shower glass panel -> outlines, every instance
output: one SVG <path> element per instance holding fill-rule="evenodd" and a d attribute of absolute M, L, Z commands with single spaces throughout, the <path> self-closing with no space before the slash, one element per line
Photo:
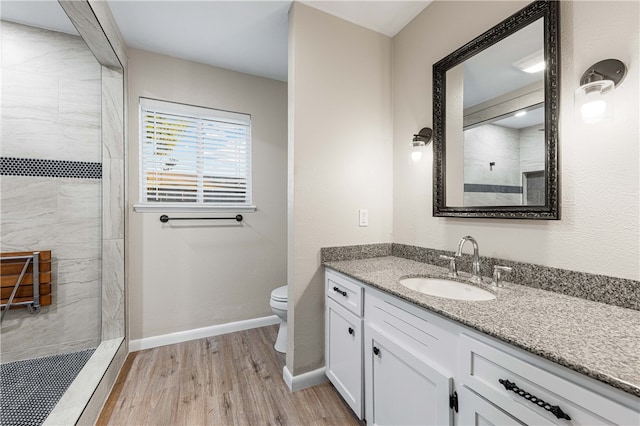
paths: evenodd
<path fill-rule="evenodd" d="M 0 425 L 41 424 L 102 340 L 102 172 L 101 109 L 102 68 L 57 2 L 21 2 L 3 1 L 1 29 L 1 79 L 0 250 L 4 256 L 22 252 L 51 251 L 51 262 L 40 271 L 42 295 L 43 304 L 38 311 L 18 307 L 7 310 L 2 321 L 0 353 L 2 368 L 0 379 L 2 387 Z M 3 261 L 2 282 L 2 302 L 5 306 L 17 278 Z M 30 299 L 32 285 L 22 285 L 16 290 L 14 301 Z M 28 284 L 33 275 L 30 268 L 21 282 Z"/>

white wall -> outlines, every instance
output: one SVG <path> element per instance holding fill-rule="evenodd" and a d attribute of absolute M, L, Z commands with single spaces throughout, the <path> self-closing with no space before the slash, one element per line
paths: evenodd
<path fill-rule="evenodd" d="M 271 315 L 269 300 L 271 289 L 286 284 L 286 260 L 287 87 L 285 83 L 133 49 L 128 51 L 128 119 L 129 223 L 127 241 L 129 261 L 128 283 L 129 307 L 129 338 L 139 339 L 235 321 Z M 132 206 L 139 202 L 138 102 L 139 96 L 252 114 L 253 200 L 258 209 L 255 213 L 243 213 L 245 219 L 240 227 L 234 222 L 174 222 L 164 225 L 159 222 L 159 213 L 132 212 Z M 203 213 L 181 215 L 198 217 Z"/>
<path fill-rule="evenodd" d="M 639 8 L 639 2 L 561 2 L 560 119 L 559 147 L 561 192 L 561 221 L 546 221 L 432 218 L 432 178 L 431 155 L 416 167 L 407 167 L 405 159 L 408 154 L 407 138 L 416 129 L 432 123 L 432 64 L 526 5 L 529 2 L 465 2 L 435 1 L 394 38 L 394 211 L 394 242 L 452 250 L 463 234 L 477 237 L 483 255 L 632 279 L 640 279 L 639 143 L 638 125 Z M 592 64 L 606 58 L 619 58 L 629 67 L 626 79 L 615 92 L 615 121 L 590 126 L 574 120 L 573 93 L 583 72 Z"/>
<path fill-rule="evenodd" d="M 328 246 L 391 242 L 392 195 L 391 82 L 391 40 L 387 37 L 339 19 L 299 3 L 294 3 L 289 17 L 289 261 L 288 269 L 289 293 L 289 331 L 287 367 L 295 375 L 321 366 L 323 362 L 324 325 L 323 282 L 324 271 L 320 264 L 320 248 Z M 358 212 L 361 208 L 369 210 L 369 227 L 358 227 Z"/>

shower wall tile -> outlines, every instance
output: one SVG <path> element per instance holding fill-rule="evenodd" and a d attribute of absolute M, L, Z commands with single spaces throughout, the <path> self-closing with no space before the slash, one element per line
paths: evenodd
<path fill-rule="evenodd" d="M 518 205 L 522 205 L 522 194 L 496 193 L 470 192 L 465 192 L 464 194 L 463 201 L 465 206 L 491 206 L 502 205 L 507 206 Z"/>
<path fill-rule="evenodd" d="M 102 274 L 102 340 L 108 340 L 125 336 L 124 247 L 124 207 L 125 203 L 124 186 L 124 129 L 123 125 L 124 109 L 124 82 L 122 73 L 102 67 L 102 97 L 103 189 L 103 242 L 102 259 L 103 263 Z"/>
<path fill-rule="evenodd" d="M 514 205 L 522 205 L 523 203 L 522 194 L 498 193 L 494 195 L 496 196 L 494 205 L 503 205 L 507 206 Z"/>
<path fill-rule="evenodd" d="M 95 331 L 100 329 L 100 284 L 98 280 L 89 284 L 81 283 L 55 285 L 53 294 L 54 304 L 47 306 L 43 306 L 39 314 L 31 314 L 23 309 L 14 309 L 7 313 L 2 324 L 2 362 L 21 359 L 16 354 L 23 353 L 27 347 L 37 352 L 41 347 L 55 348 L 56 352 L 66 352 L 72 349 L 85 349 L 97 346 L 100 340 L 100 335 Z M 26 358 L 33 358 L 33 354 L 29 352 Z"/>
<path fill-rule="evenodd" d="M 99 120 L 99 114 L 92 113 L 94 123 L 79 120 L 69 114 L 65 117 L 51 111 L 17 107 L 8 105 L 9 100 L 2 99 L 2 127 L 1 132 L 2 138 L 1 155 L 8 157 L 95 162 L 100 162 L 102 151 L 100 146 L 101 138 Z M 85 118 L 89 117 L 88 113 Z"/>
<path fill-rule="evenodd" d="M 102 119 L 103 125 L 102 129 L 103 135 L 103 157 L 113 159 L 124 159 L 124 140 L 123 123 L 124 109 L 123 86 L 123 76 L 114 71 L 102 66 L 103 74 L 102 83 Z"/>
<path fill-rule="evenodd" d="M 102 289 L 102 340 L 108 340 L 124 336 L 124 319 L 125 315 L 124 290 L 124 239 L 116 239 L 114 240 L 104 240 L 103 245 L 102 280 L 103 284 Z"/>
<path fill-rule="evenodd" d="M 100 100 L 100 67 L 80 37 L 40 29 L 3 21 L 1 37 L 2 41 L 2 156 L 9 157 L 34 158 L 99 162 L 101 157 L 100 134 L 101 105 Z"/>
<path fill-rule="evenodd" d="M 96 276 L 93 280 L 84 282 L 80 281 L 64 283 L 59 283 L 55 285 L 53 295 L 60 299 L 54 310 L 73 306 L 77 308 L 77 313 L 73 314 L 88 320 L 92 320 L 100 317 L 99 311 L 99 306 L 92 303 L 94 299 L 99 298 L 101 294 L 100 277 Z"/>
<path fill-rule="evenodd" d="M 59 260 L 89 259 L 100 257 L 101 248 L 100 237 L 100 223 L 95 219 L 77 219 L 59 222 L 55 220 L 34 219 L 16 220 L 6 220 L 2 219 L 1 239 L 1 248 L 2 252 L 9 251 L 52 250 L 52 256 Z"/>
<path fill-rule="evenodd" d="M 58 242 L 62 244 L 72 244 L 76 243 L 97 244 L 98 246 L 101 238 L 101 225 L 99 221 L 94 218 L 71 218 L 65 217 L 57 221 L 56 226 L 55 239 L 52 243 Z"/>
<path fill-rule="evenodd" d="M 59 117 L 60 123 L 67 126 L 71 126 L 89 129 L 94 129 L 100 132 L 100 111 L 81 104 L 65 104 L 59 103 Z"/>
<path fill-rule="evenodd" d="M 2 220 L 27 219 L 53 219 L 56 217 L 57 199 L 57 186 L 55 178 L 41 177 L 11 176 L 0 176 L 0 192 L 1 196 L 0 211 L 0 216 Z"/>
<path fill-rule="evenodd" d="M 61 132 L 61 139 L 65 141 L 66 150 L 64 152 L 64 160 L 95 162 L 101 162 L 101 136 L 100 127 L 88 124 L 84 124 L 74 121 L 61 119 L 61 122 L 64 126 Z"/>
<path fill-rule="evenodd" d="M 57 108 L 59 96 L 58 77 L 51 75 L 47 75 L 31 72 L 22 72 L 7 70 L 3 69 L 1 94 L 4 100 L 11 99 L 24 99 L 23 103 L 27 104 L 30 101 L 37 106 L 46 105 L 52 108 Z"/>
<path fill-rule="evenodd" d="M 103 239 L 119 239 L 124 238 L 124 192 L 123 188 L 124 174 L 124 160 L 120 159 L 103 159 L 103 177 L 102 182 L 103 204 Z"/>
<path fill-rule="evenodd" d="M 520 161 L 519 142 L 519 130 L 511 129 L 489 124 L 464 131 L 464 144 L 465 170 L 464 183 L 502 185 L 520 185 L 519 165 Z M 490 162 L 495 162 L 494 166 L 490 168 Z"/>
<path fill-rule="evenodd" d="M 77 78 L 94 78 L 96 74 L 97 63 L 94 57 L 80 37 L 4 21 L 2 25 L 2 63 L 3 69 L 25 72 L 37 72 L 43 74 L 73 76 Z"/>
<path fill-rule="evenodd" d="M 536 125 L 520 130 L 520 167 L 522 172 L 545 170 L 545 136 L 544 132 L 539 131 L 540 125 Z"/>
<path fill-rule="evenodd" d="M 102 212 L 102 199 L 101 195 L 102 181 L 98 179 L 65 179 L 59 178 L 57 185 L 57 204 L 58 216 L 62 218 L 89 218 L 100 219 Z"/>
<path fill-rule="evenodd" d="M 57 263 L 58 270 L 57 277 L 57 283 L 59 286 L 69 284 L 81 284 L 90 285 L 98 281 L 101 277 L 101 258 L 86 258 L 88 259 L 74 260 L 59 260 Z"/>
<path fill-rule="evenodd" d="M 16 350 L 3 347 L 2 354 L 2 363 L 9 362 L 19 361 L 27 359 L 38 358 L 56 354 L 79 351 L 96 347 L 95 339 L 90 339 L 60 343 L 56 343 L 51 345 L 37 345 L 32 348 L 18 347 Z"/>
<path fill-rule="evenodd" d="M 103 79 L 108 78 L 123 80 L 123 72 L 120 70 L 112 69 L 108 67 L 102 66 L 102 77 Z"/>
<path fill-rule="evenodd" d="M 80 105 L 85 106 L 88 110 L 100 113 L 101 99 L 101 80 L 99 74 L 90 79 L 64 78 L 59 78 L 59 101 L 62 109 L 71 105 Z"/>

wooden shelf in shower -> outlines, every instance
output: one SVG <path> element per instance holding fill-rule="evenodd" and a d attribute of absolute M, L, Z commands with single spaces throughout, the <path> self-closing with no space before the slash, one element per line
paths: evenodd
<path fill-rule="evenodd" d="M 34 252 L 5 252 L 0 254 L 0 296 L 2 304 L 6 304 L 21 273 L 24 266 L 25 260 L 2 260 L 6 257 L 29 256 Z M 40 304 L 44 306 L 52 304 L 51 289 L 51 250 L 46 251 L 40 251 L 38 266 L 39 266 L 39 282 Z M 13 303 L 18 303 L 33 300 L 33 266 L 31 263 L 28 267 L 15 296 Z M 18 306 L 14 308 L 25 307 L 23 306 Z"/>

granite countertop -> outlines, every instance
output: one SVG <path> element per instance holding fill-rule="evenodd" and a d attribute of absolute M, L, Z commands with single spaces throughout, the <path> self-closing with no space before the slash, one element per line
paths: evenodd
<path fill-rule="evenodd" d="M 461 301 L 426 295 L 409 289 L 399 284 L 399 279 L 409 276 L 428 276 L 447 279 L 447 269 L 433 265 L 390 256 L 356 260 L 334 261 L 323 263 L 328 267 L 388 293 L 442 315 L 477 330 L 634 395 L 640 397 L 640 311 L 628 309 L 507 282 L 500 289 L 490 289 L 490 279 L 485 278 L 485 288 L 497 295 L 496 299 L 488 301 Z M 465 272 L 460 272 L 461 278 L 470 277 Z"/>

